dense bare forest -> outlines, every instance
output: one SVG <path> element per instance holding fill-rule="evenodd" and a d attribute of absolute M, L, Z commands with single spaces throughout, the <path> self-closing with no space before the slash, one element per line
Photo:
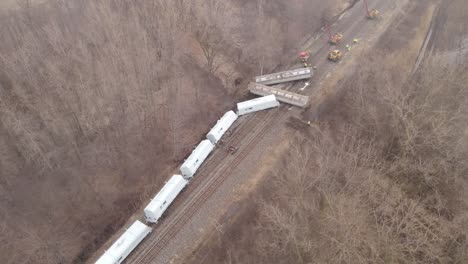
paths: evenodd
<path fill-rule="evenodd" d="M 333 2 L 296 0 L 292 1 L 220 1 L 130 1 L 120 0 L 70 1 L 52 0 L 40 4 L 30 1 L 19 1 L 21 8 L 1 13 L 0 68 L 0 211 L 1 240 L 0 254 L 4 263 L 50 263 L 81 262 L 111 235 L 149 196 L 154 194 L 172 170 L 222 112 L 231 107 L 234 99 L 243 96 L 246 80 L 261 70 L 269 70 L 287 61 L 288 54 L 295 54 L 301 40 L 319 28 L 323 12 L 336 13 L 345 1 Z"/>
<path fill-rule="evenodd" d="M 337 96 L 327 101 L 317 122 L 310 127 L 297 120 L 291 119 L 291 148 L 271 171 L 262 186 L 243 203 L 243 213 L 224 229 L 220 229 L 196 254 L 210 263 L 456 263 L 468 263 L 468 198 L 466 190 L 468 186 L 468 103 L 466 51 L 467 28 L 463 24 L 468 6 L 464 1 L 452 1 L 453 5 L 439 11 L 431 55 L 413 76 L 411 72 L 413 62 L 404 51 L 411 40 L 408 36 L 416 27 L 409 22 L 421 19 L 414 12 L 391 28 L 375 49 L 365 54 L 358 64 L 356 72 L 339 83 L 344 87 Z M 401 33 L 404 28 L 409 29 L 406 35 Z M 458 32 L 456 37 L 446 31 Z M 310 113 L 305 113 L 305 118 L 309 118 Z"/>

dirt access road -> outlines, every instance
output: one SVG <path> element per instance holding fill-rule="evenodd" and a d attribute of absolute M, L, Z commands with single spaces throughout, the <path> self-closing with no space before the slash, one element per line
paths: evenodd
<path fill-rule="evenodd" d="M 202 240 L 204 235 L 215 228 L 218 221 L 238 194 L 238 190 L 243 188 L 243 183 L 248 182 L 256 168 L 260 166 L 263 157 L 271 153 L 285 129 L 288 118 L 292 116 L 299 116 L 301 110 L 283 104 L 279 109 L 261 112 L 240 118 L 232 132 L 232 136 L 226 138 L 225 143 L 217 148 L 184 192 L 178 198 L 168 211 L 163 219 L 157 225 L 153 225 L 153 231 L 124 263 L 179 263 Z M 353 50 L 347 52 L 344 48 L 346 44 L 351 44 L 354 38 L 361 39 L 358 45 L 365 45 L 370 46 L 379 36 L 379 32 L 383 32 L 395 16 L 400 10 L 399 6 L 406 4 L 407 0 L 390 1 L 382 0 L 370 1 L 370 8 L 380 9 L 383 17 L 376 21 L 366 19 L 362 1 L 358 2 L 340 16 L 332 26 L 332 31 L 343 33 L 344 37 L 342 43 L 337 47 L 346 53 L 341 63 L 332 63 L 327 60 L 327 55 L 329 51 L 336 48 L 327 44 L 326 33 L 319 33 L 309 40 L 305 40 L 301 48 L 311 51 L 312 65 L 318 66 L 313 78 L 309 81 L 311 85 L 301 91 L 304 86 L 305 82 L 298 82 L 282 87 L 282 88 L 313 96 L 314 102 L 327 95 L 320 92 L 322 82 L 346 61 L 352 60 Z M 239 149 L 234 155 L 228 154 L 227 149 L 232 145 Z M 116 234 L 103 248 L 107 247 L 120 234 Z M 141 216 L 132 218 L 129 222 L 140 219 L 143 214 L 141 209 Z M 102 250 L 98 252 L 96 256 L 102 255 Z M 291 65 L 292 69 L 300 65 Z"/>

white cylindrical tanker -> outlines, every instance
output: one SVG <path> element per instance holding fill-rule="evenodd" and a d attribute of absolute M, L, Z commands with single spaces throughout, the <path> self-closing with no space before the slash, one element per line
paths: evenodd
<path fill-rule="evenodd" d="M 228 111 L 223 115 L 221 119 L 219 119 L 215 126 L 210 130 L 206 137 L 212 144 L 216 144 L 222 137 L 231 126 L 237 119 L 239 117 L 233 112 L 235 111 Z"/>
<path fill-rule="evenodd" d="M 268 95 L 251 100 L 238 103 L 237 105 L 238 113 L 237 113 L 239 116 L 271 108 L 276 107 L 278 107 L 280 104 L 276 98 L 275 95 Z"/>
<path fill-rule="evenodd" d="M 140 243 L 152 230 L 152 229 L 144 224 L 137 220 L 112 244 L 112 245 L 94 264 L 118 264 L 124 261 L 125 259 Z"/>
<path fill-rule="evenodd" d="M 213 150 L 214 149 L 214 145 L 208 140 L 203 140 L 195 149 L 191 154 L 185 161 L 180 168 L 181 173 L 184 178 L 188 179 L 192 178 L 201 165 Z"/>
<path fill-rule="evenodd" d="M 167 183 L 163 187 L 147 206 L 145 207 L 144 212 L 145 217 L 146 221 L 152 223 L 156 223 L 173 201 L 184 188 L 187 184 L 189 182 L 180 175 L 173 175 Z"/>

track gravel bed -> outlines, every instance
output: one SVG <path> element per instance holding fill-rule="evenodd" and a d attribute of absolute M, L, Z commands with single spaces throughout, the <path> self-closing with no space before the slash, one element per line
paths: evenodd
<path fill-rule="evenodd" d="M 177 233 L 160 253 L 149 263 L 181 263 L 185 256 L 191 253 L 195 244 L 199 243 L 206 233 L 214 230 L 218 227 L 217 220 L 221 218 L 228 208 L 235 199 L 239 189 L 248 181 L 262 159 L 266 155 L 276 146 L 280 134 L 284 132 L 285 127 L 283 124 L 287 119 L 288 113 L 275 121 L 277 125 L 271 127 L 269 130 L 256 145 L 256 146 L 244 159 L 241 166 L 236 167 L 205 203 L 199 209 L 192 217 L 190 221 Z"/>

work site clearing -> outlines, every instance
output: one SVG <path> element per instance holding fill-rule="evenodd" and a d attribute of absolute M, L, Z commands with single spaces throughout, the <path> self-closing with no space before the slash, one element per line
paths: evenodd
<path fill-rule="evenodd" d="M 313 1 L 147 1 L 20 1 L 18 7 L 5 6 L 0 14 L 4 38 L 0 40 L 0 139 L 4 147 L 0 154 L 0 221 L 2 229 L 0 253 L 8 263 L 468 263 L 467 214 L 468 148 L 467 32 L 468 6 L 464 1 L 357 0 Z"/>

